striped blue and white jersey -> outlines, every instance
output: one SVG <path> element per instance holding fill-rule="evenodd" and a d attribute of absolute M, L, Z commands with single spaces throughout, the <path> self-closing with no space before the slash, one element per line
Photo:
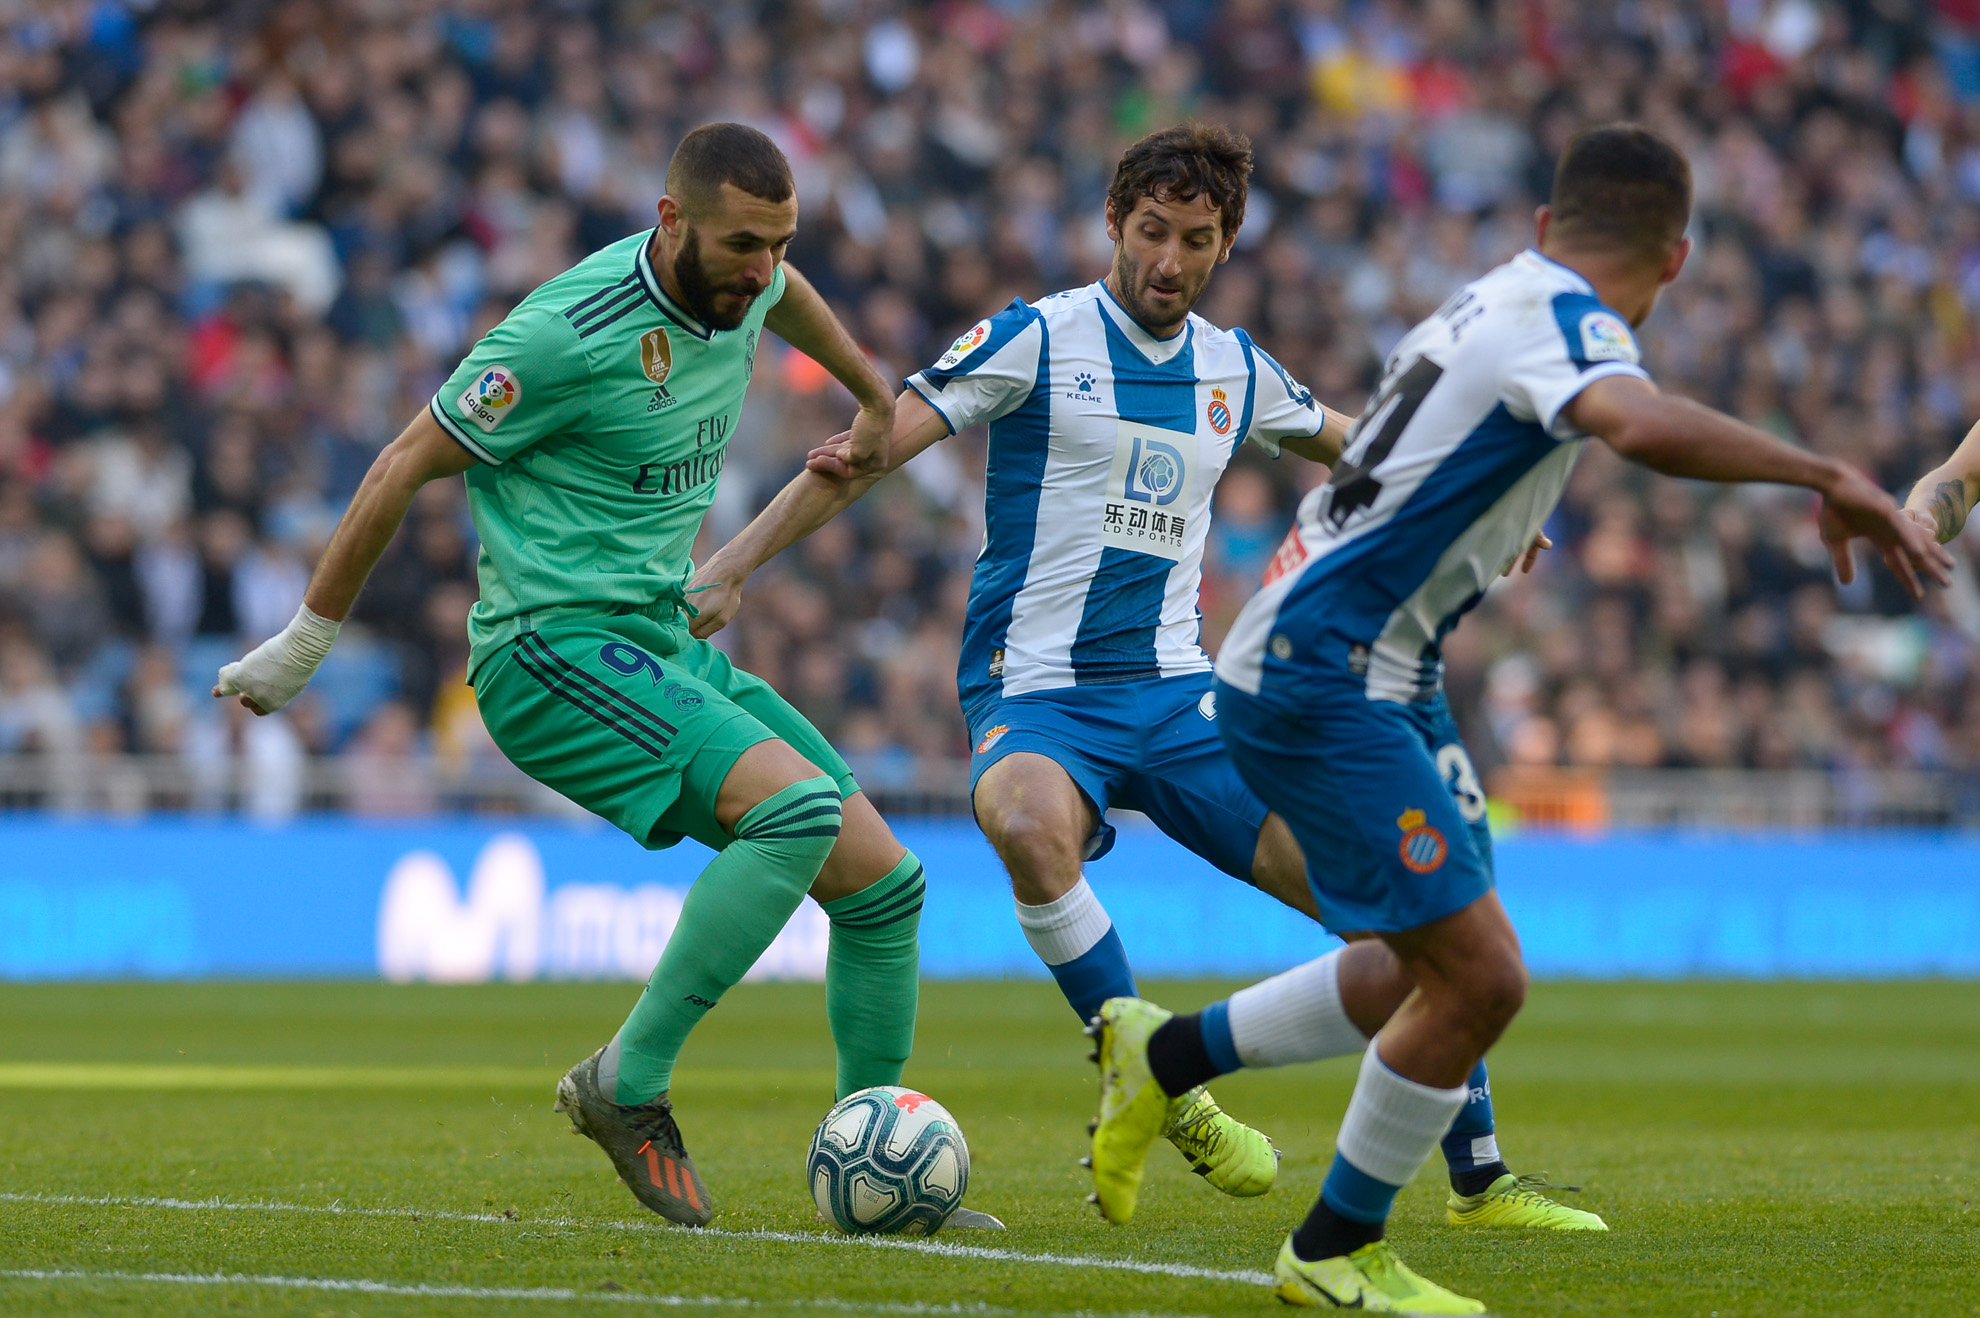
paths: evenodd
<path fill-rule="evenodd" d="M 1248 438 L 1276 457 L 1281 439 L 1318 434 L 1325 416 L 1313 398 L 1240 330 L 1224 331 L 1193 315 L 1172 337 L 1156 339 L 1131 318 L 1101 282 L 1027 303 L 1019 300 L 973 327 L 937 363 L 906 381 L 955 429 L 989 423 L 985 531 L 970 590 L 958 681 L 966 713 L 990 698 L 1089 684 L 1122 683 L 1209 670 L 1210 663 L 1199 643 L 1201 562 L 1215 485 L 1237 445 Z"/>
<path fill-rule="evenodd" d="M 1586 279 L 1530 249 L 1467 286 L 1401 340 L 1386 363 L 1382 385 L 1358 421 L 1329 483 L 1309 494 L 1260 591 L 1243 609 L 1218 658 L 1218 678 L 1250 695 L 1277 695 L 1291 708 L 1303 681 L 1337 674 L 1362 683 L 1369 698 L 1406 702 L 1436 689 L 1442 679 L 1441 639 L 1530 544 L 1556 505 L 1586 438 L 1561 414 L 1570 401 L 1597 379 L 1622 374 L 1644 377 L 1638 346 L 1626 319 L 1599 301 Z"/>

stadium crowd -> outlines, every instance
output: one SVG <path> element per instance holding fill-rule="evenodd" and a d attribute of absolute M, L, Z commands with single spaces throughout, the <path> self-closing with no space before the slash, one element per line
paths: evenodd
<path fill-rule="evenodd" d="M 651 220 L 673 142 L 695 122 L 737 118 L 771 133 L 797 168 L 803 226 L 791 253 L 890 372 L 904 376 L 997 306 L 1096 278 L 1107 266 L 1100 202 L 1119 147 L 1148 129 L 1194 115 L 1242 127 L 1259 152 L 1248 223 L 1199 311 L 1217 324 L 1244 326 L 1329 404 L 1358 409 L 1393 341 L 1462 283 L 1524 246 L 1557 149 L 1579 125 L 1633 116 L 1682 144 L 1697 171 L 1696 255 L 1642 336 L 1659 381 L 1903 486 L 1941 457 L 1980 410 L 1980 4 L 1972 0 L 1628 0 L 1598 7 L 1536 0 L 942 0 L 768 0 L 764 3 L 14 0 L 0 14 L 0 752 L 100 750 L 291 766 L 305 751 L 345 753 L 364 809 L 425 809 L 435 798 L 404 765 L 424 749 L 453 766 L 492 756 L 463 680 L 475 537 L 456 481 L 426 492 L 312 693 L 281 717 L 255 721 L 205 695 L 217 666 L 287 622 L 321 544 L 373 455 L 426 400 L 475 338 L 539 281 Z M 1596 448 L 1581 463 L 1539 570 L 1498 587 L 1449 647 L 1450 684 L 1480 764 L 1980 768 L 1980 602 L 1970 578 L 1914 611 L 1881 567 L 1836 590 L 1802 496 L 1656 481 Z M 937 448 L 757 579 L 727 644 L 837 740 L 874 785 L 912 783 L 925 760 L 967 754 L 952 677 L 968 574 L 981 534 L 982 434 Z M 849 402 L 809 361 L 777 349 L 758 372 L 708 533 L 719 544 L 850 416 Z M 1221 486 L 1203 597 L 1206 643 L 1216 644 L 1318 471 L 1251 455 Z"/>

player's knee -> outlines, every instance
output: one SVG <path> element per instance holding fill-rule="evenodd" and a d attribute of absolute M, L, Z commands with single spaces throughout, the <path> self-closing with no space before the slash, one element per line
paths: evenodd
<path fill-rule="evenodd" d="M 1477 1021 L 1495 1036 L 1518 1014 L 1524 1003 L 1529 983 L 1528 971 L 1516 951 L 1481 963 L 1472 977 L 1467 996 Z"/>
<path fill-rule="evenodd" d="M 843 807 L 836 782 L 828 776 L 821 774 L 791 784 L 758 805 L 743 818 L 735 832 L 738 840 L 771 847 L 814 863 L 810 868 L 812 876 L 822 867 L 838 838 L 843 822 Z"/>
<path fill-rule="evenodd" d="M 1021 808 L 1003 814 L 986 833 L 1008 869 L 1019 899 L 1034 904 L 1054 900 L 1077 883 L 1080 871 L 1079 843 L 1060 822 Z"/>

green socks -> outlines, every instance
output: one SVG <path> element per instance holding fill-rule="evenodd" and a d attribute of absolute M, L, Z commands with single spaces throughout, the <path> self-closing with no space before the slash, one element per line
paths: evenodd
<path fill-rule="evenodd" d="M 923 868 L 911 851 L 886 875 L 861 891 L 822 905 L 831 922 L 826 978 L 827 1012 L 838 1056 L 837 1098 L 872 1086 L 897 1084 L 912 1048 L 918 997 L 918 925 L 925 889 Z"/>
<path fill-rule="evenodd" d="M 617 1054 L 613 1100 L 623 1105 L 648 1102 L 669 1088 L 672 1069 L 687 1035 L 731 986 L 738 982 L 781 931 L 816 878 L 836 840 L 841 824 L 841 802 L 833 779 L 821 776 L 793 784 L 758 804 L 737 823 L 734 840 L 701 873 L 684 901 L 678 923 L 647 985 L 607 1055 Z M 913 925 L 909 926 L 908 1034 L 911 1038 L 913 1013 Z M 830 962 L 836 965 L 839 939 L 835 916 Z M 920 909 L 919 867 L 914 867 L 915 910 Z M 844 900 L 860 901 L 881 884 Z"/>

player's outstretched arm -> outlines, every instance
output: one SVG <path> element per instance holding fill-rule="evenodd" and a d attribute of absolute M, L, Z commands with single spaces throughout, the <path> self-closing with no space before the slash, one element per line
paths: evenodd
<path fill-rule="evenodd" d="M 1952 559 L 1926 529 L 1902 513 L 1893 499 L 1854 468 L 1842 462 L 1806 452 L 1735 419 L 1691 401 L 1666 395 L 1641 377 L 1617 375 L 1596 380 L 1568 403 L 1563 412 L 1574 426 L 1609 443 L 1621 456 L 1668 475 L 1725 482 L 1762 482 L 1797 485 L 1817 491 L 1822 497 L 1821 529 L 1842 582 L 1854 579 L 1850 541 L 1858 536 L 1870 540 L 1914 597 L 1923 595 L 1920 574 L 1949 585 Z"/>
<path fill-rule="evenodd" d="M 296 618 L 282 631 L 241 659 L 222 667 L 212 693 L 215 698 L 238 695 L 243 706 L 259 716 L 280 709 L 299 694 L 329 651 L 364 582 L 400 526 L 417 490 L 430 480 L 466 472 L 477 460 L 449 436 L 424 408 L 411 424 L 376 457 L 317 565 Z"/>
<path fill-rule="evenodd" d="M 1980 499 L 1980 422 L 1976 422 L 1947 460 L 1917 481 L 1905 503 L 1905 514 L 1933 532 L 1937 541 L 1943 545 L 1960 533 L 1971 510 Z"/>
<path fill-rule="evenodd" d="M 1356 419 L 1321 403 L 1320 409 L 1324 417 L 1324 424 L 1320 431 L 1310 436 L 1285 438 L 1280 441 L 1282 451 L 1291 453 L 1321 465 L 1331 467 L 1337 462 Z"/>
<path fill-rule="evenodd" d="M 896 405 L 889 385 L 806 278 L 786 262 L 784 268 L 787 284 L 783 295 L 765 316 L 765 327 L 820 364 L 852 393 L 860 408 L 850 431 L 849 461 L 856 471 L 884 473 Z"/>
<path fill-rule="evenodd" d="M 688 591 L 698 614 L 690 624 L 690 634 L 703 639 L 722 629 L 740 607 L 743 586 L 754 570 L 846 509 L 883 476 L 951 433 L 945 420 L 913 390 L 906 390 L 896 404 L 891 438 L 879 468 L 855 470 L 849 459 L 850 431 L 834 437 L 809 455 L 806 466 L 749 525 L 698 569 Z"/>

